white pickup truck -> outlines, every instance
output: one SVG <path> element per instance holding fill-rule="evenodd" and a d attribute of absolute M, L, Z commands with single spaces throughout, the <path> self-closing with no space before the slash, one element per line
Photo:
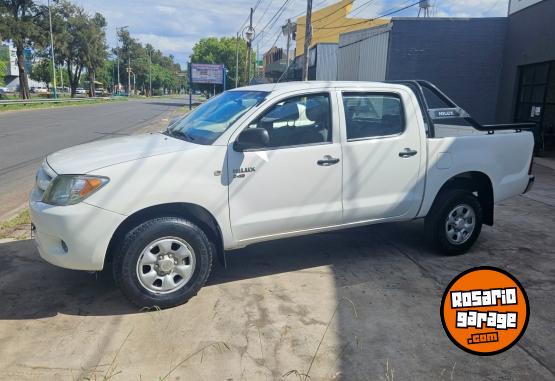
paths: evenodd
<path fill-rule="evenodd" d="M 421 80 L 395 83 L 337 82 L 296 82 L 245 87 L 223 93 L 171 124 L 165 132 L 103 140 L 66 149 L 48 156 L 37 173 L 37 181 L 30 198 L 33 227 L 40 255 L 51 264 L 76 270 L 99 271 L 108 266 L 125 295 L 137 305 L 167 307 L 178 305 L 193 297 L 206 282 L 216 256 L 225 264 L 225 252 L 259 242 L 378 223 L 425 218 L 425 228 L 430 239 L 444 254 L 459 254 L 468 251 L 480 234 L 482 224 L 493 225 L 494 204 L 527 191 L 535 179 L 531 173 L 534 139 L 528 125 L 480 125 L 433 85 Z"/>

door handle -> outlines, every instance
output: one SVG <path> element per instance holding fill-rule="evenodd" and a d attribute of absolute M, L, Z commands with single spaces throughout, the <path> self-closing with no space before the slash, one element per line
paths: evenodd
<path fill-rule="evenodd" d="M 411 148 L 405 148 L 405 150 L 401 152 L 399 152 L 399 157 L 404 158 L 408 158 L 417 155 L 418 151 L 410 149 Z"/>
<path fill-rule="evenodd" d="M 317 161 L 317 164 L 320 166 L 331 166 L 336 164 L 340 162 L 340 159 L 336 158 L 331 157 L 333 156 L 327 155 L 322 159 Z"/>

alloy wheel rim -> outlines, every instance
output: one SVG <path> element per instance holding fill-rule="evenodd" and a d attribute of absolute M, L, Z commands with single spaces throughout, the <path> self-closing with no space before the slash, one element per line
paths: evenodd
<path fill-rule="evenodd" d="M 476 215 L 474 209 L 470 206 L 466 204 L 460 204 L 451 210 L 448 215 L 445 224 L 445 232 L 447 240 L 454 245 L 461 245 L 467 242 L 471 237 L 476 225 Z"/>
<path fill-rule="evenodd" d="M 196 264 L 196 260 L 194 251 L 190 245 L 183 239 L 176 237 L 164 237 L 156 240 L 147 245 L 141 253 L 137 262 L 136 269 L 138 280 L 142 287 L 151 292 L 158 294 L 166 294 L 174 292 L 182 288 L 189 282 L 193 275 Z"/>

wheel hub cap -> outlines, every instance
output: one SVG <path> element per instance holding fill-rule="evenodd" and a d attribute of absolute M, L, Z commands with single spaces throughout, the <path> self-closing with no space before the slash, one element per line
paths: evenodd
<path fill-rule="evenodd" d="M 147 245 L 138 258 L 136 270 L 138 279 L 141 286 L 147 290 L 159 294 L 164 294 L 174 292 L 186 285 L 192 277 L 196 266 L 196 259 L 194 251 L 190 245 L 183 239 L 176 237 L 165 237 L 156 240 Z"/>
<path fill-rule="evenodd" d="M 470 206 L 466 204 L 461 204 L 452 209 L 448 215 L 445 224 L 445 231 L 447 239 L 451 244 L 460 245 L 468 241 L 474 231 L 476 223 L 476 215 L 474 209 Z"/>
<path fill-rule="evenodd" d="M 158 260 L 157 264 L 159 269 L 161 273 L 170 273 L 173 271 L 174 265 L 174 261 L 170 258 L 167 257 L 161 260 Z"/>

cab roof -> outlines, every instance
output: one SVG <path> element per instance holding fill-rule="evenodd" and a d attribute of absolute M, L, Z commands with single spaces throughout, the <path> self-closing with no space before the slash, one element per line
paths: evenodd
<path fill-rule="evenodd" d="M 344 81 L 293 81 L 295 82 L 272 83 L 241 87 L 229 91 L 259 91 L 271 93 L 281 93 L 304 90 L 319 89 L 326 88 L 330 89 L 345 88 L 362 88 L 366 89 L 387 87 L 393 89 L 406 89 L 406 86 L 402 85 L 382 82 L 345 81 Z"/>

